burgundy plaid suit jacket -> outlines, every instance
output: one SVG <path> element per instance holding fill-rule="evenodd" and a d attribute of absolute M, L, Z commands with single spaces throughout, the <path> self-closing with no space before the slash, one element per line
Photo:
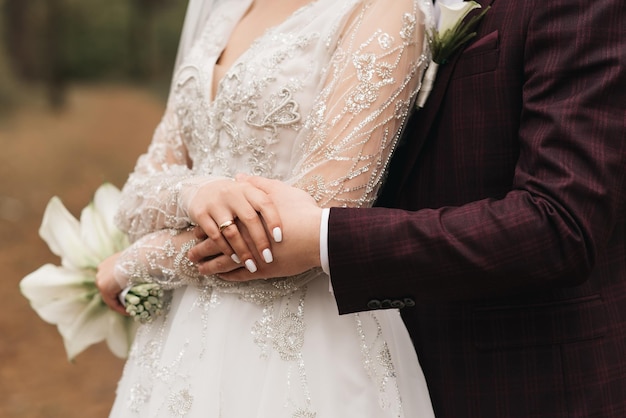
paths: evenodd
<path fill-rule="evenodd" d="M 528 0 L 483 2 L 492 6 L 481 23 L 475 40 L 441 68 L 427 105 L 413 116 L 394 159 L 379 205 L 397 209 L 331 209 L 329 224 L 329 249 L 332 286 L 341 313 L 399 306 L 414 343 L 429 385 L 436 414 L 439 418 L 542 417 L 626 417 L 626 31 L 626 2 L 622 0 Z"/>

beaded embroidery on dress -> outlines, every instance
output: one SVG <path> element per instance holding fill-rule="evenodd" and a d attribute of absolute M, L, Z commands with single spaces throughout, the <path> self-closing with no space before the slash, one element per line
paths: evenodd
<path fill-rule="evenodd" d="M 394 310 L 339 316 L 326 274 L 316 269 L 294 277 L 235 284 L 200 275 L 185 255 L 194 242 L 187 230 L 191 224 L 186 209 L 185 194 L 199 184 L 243 172 L 287 181 L 309 192 L 321 206 L 370 206 L 376 198 L 386 167 L 407 118 L 427 59 L 420 25 L 430 18 L 430 4 L 422 0 L 314 0 L 259 37 L 226 73 L 212 92 L 213 68 L 232 31 L 253 0 L 227 0 L 211 13 L 202 33 L 176 71 L 167 108 L 147 153 L 140 158 L 125 187 L 117 221 L 135 243 L 121 256 L 120 269 L 133 280 L 157 282 L 172 292 L 164 316 L 140 328 L 119 384 L 111 417 L 394 417 L 433 417 L 423 374 L 399 314 Z"/>

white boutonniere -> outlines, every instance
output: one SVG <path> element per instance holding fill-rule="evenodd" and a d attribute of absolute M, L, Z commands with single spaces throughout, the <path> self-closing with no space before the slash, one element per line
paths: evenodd
<path fill-rule="evenodd" d="M 104 184 L 96 191 L 93 201 L 81 211 L 80 220 L 74 218 L 56 195 L 49 202 L 45 211 L 39 233 L 54 254 L 61 257 L 61 265 L 46 264 L 22 279 L 20 283 L 21 292 L 30 302 L 32 307 L 44 321 L 56 325 L 63 339 L 68 358 L 72 360 L 90 345 L 105 341 L 112 352 L 119 357 L 126 357 L 135 334 L 137 322 L 147 322 L 161 313 L 163 292 L 157 284 L 139 284 L 130 288 L 125 297 L 126 309 L 130 316 L 123 316 L 105 306 L 95 283 L 97 266 L 107 257 L 126 248 L 129 244 L 128 237 L 114 226 L 113 218 L 119 203 L 121 192 L 112 184 Z"/>
<path fill-rule="evenodd" d="M 452 54 L 476 35 L 474 29 L 480 20 L 489 9 L 489 7 L 485 8 L 482 12 L 465 23 L 464 19 L 471 11 L 483 7 L 475 1 L 447 0 L 437 0 L 435 7 L 435 14 L 436 26 L 427 31 L 427 39 L 429 43 L 432 56 L 430 64 L 424 74 L 421 87 L 415 104 L 419 108 L 423 107 L 432 89 L 439 66 L 446 63 Z"/>

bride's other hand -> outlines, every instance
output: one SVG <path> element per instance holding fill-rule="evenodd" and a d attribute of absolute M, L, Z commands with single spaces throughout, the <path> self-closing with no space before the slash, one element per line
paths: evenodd
<path fill-rule="evenodd" d="M 118 298 L 122 288 L 114 276 L 114 268 L 117 260 L 121 253 L 117 253 L 107 258 L 98 265 L 96 276 L 96 285 L 101 295 L 103 300 L 111 309 L 124 315 L 128 315 L 124 307 Z"/>
<path fill-rule="evenodd" d="M 280 217 L 274 204 L 266 193 L 249 183 L 229 180 L 214 180 L 198 186 L 189 200 L 188 210 L 191 220 L 199 226 L 209 240 L 213 242 L 219 251 L 212 245 L 207 244 L 198 246 L 189 254 L 190 261 L 197 262 L 214 255 L 218 252 L 232 258 L 233 262 L 239 264 L 243 263 L 248 271 L 253 272 L 258 271 L 258 261 L 255 262 L 255 253 L 260 254 L 263 263 L 271 263 L 273 259 L 272 246 L 270 241 L 278 242 L 282 241 L 282 226 Z M 251 239 L 248 243 L 241 235 L 238 224 L 244 225 Z"/>
<path fill-rule="evenodd" d="M 225 255 L 215 241 L 209 239 L 200 227 L 195 227 L 194 232 L 197 242 L 187 253 L 189 260 L 196 264 L 199 273 L 205 275 L 210 275 L 218 273 L 229 272 L 233 270 L 243 268 L 243 264 L 235 262 L 231 256 Z M 243 237 L 249 248 L 254 248 L 254 244 L 250 238 L 244 233 Z M 240 221 L 236 220 L 238 230 L 241 234 L 245 228 Z M 255 257 L 258 266 L 259 257 Z"/>

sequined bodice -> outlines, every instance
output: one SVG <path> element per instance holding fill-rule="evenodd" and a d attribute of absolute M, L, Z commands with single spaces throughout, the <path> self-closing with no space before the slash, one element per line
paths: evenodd
<path fill-rule="evenodd" d="M 193 164 L 193 168 L 204 175 L 221 175 L 231 177 L 240 172 L 275 178 L 285 178 L 289 171 L 291 148 L 306 116 L 310 113 L 312 102 L 319 84 L 323 60 L 311 59 L 315 55 L 329 55 L 323 44 L 323 32 L 303 30 L 299 33 L 290 31 L 290 21 L 270 29 L 249 48 L 233 65 L 219 82 L 217 91 L 212 92 L 213 65 L 224 46 L 224 34 L 231 30 L 243 7 L 223 7 L 213 15 L 198 43 L 194 47 L 176 75 L 172 101 L 181 128 L 183 140 Z M 291 19 L 296 20 L 315 5 L 311 4 L 295 12 Z M 240 6 L 250 2 L 244 1 Z"/>
<path fill-rule="evenodd" d="M 199 183 L 232 177 L 240 172 L 279 179 L 306 190 L 320 206 L 369 206 L 374 201 L 419 85 L 425 63 L 422 18 L 429 13 L 429 3 L 417 0 L 315 0 L 263 34 L 239 57 L 212 91 L 214 66 L 233 29 L 253 0 L 228 0 L 212 13 L 202 33 L 176 71 L 167 109 L 147 153 L 141 157 L 125 186 L 116 222 L 130 234 L 133 243 L 118 260 L 118 270 L 134 281 L 157 282 L 175 292 L 167 314 L 141 330 L 124 373 L 116 410 L 119 416 L 260 416 L 301 417 L 332 416 L 346 404 L 328 400 L 357 381 L 362 411 L 383 417 L 415 416 L 414 385 L 404 395 L 396 380 L 395 357 L 409 360 L 398 365 L 411 376 L 417 375 L 419 366 L 400 318 L 386 315 L 337 316 L 335 302 L 328 292 L 328 277 L 318 270 L 287 278 L 235 284 L 200 275 L 194 265 L 187 262 L 186 254 L 192 244 L 184 231 L 192 224 L 183 195 Z M 255 388 L 244 393 L 245 402 L 238 402 L 242 382 L 229 380 L 234 376 L 254 382 Z M 384 332 L 402 333 L 402 343 L 386 340 Z M 419 416 L 431 416 L 427 392 L 423 391 L 427 413 Z M 394 357 L 399 346 L 409 354 Z M 327 356 L 317 347 L 333 347 Z M 345 376 L 346 364 L 355 366 Z"/>

